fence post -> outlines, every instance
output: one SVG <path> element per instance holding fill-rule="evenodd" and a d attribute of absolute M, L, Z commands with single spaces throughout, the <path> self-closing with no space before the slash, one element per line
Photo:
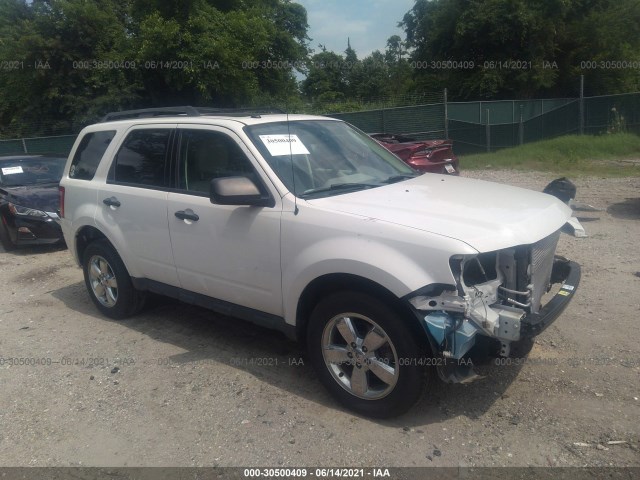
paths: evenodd
<path fill-rule="evenodd" d="M 523 145 L 524 141 L 524 135 L 523 114 L 523 105 L 520 105 L 520 110 L 519 131 L 519 145 Z"/>
<path fill-rule="evenodd" d="M 584 135 L 584 79 L 584 75 L 581 75 L 580 80 L 580 92 L 579 115 L 580 115 L 579 122 L 579 131 L 580 135 Z"/>
<path fill-rule="evenodd" d="M 448 130 L 448 92 L 446 87 L 444 90 L 444 135 L 445 139 L 449 139 Z"/>
<path fill-rule="evenodd" d="M 490 153 L 490 149 L 491 143 L 490 138 L 490 112 L 488 108 L 486 111 L 486 149 L 487 153 Z"/>
<path fill-rule="evenodd" d="M 24 153 L 28 153 L 27 147 L 26 145 L 25 138 L 23 138 L 21 139 L 24 152 Z"/>

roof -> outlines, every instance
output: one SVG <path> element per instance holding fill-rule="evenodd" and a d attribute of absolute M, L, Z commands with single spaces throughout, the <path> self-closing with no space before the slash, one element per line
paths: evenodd
<path fill-rule="evenodd" d="M 272 113 L 286 113 L 279 109 L 271 107 L 251 108 L 237 108 L 233 109 L 227 108 L 216 108 L 185 106 L 172 106 L 168 107 L 161 107 L 112 112 L 104 116 L 102 120 L 104 122 L 116 120 L 138 118 L 148 118 L 172 116 L 182 116 L 195 117 L 203 115 L 236 116 L 243 116 L 258 115 Z"/>
<path fill-rule="evenodd" d="M 209 123 L 204 119 L 211 119 L 235 121 L 246 125 L 260 123 L 268 123 L 280 121 L 312 119 L 325 119 L 326 117 L 302 115 L 289 115 L 279 109 L 270 107 L 264 108 L 248 108 L 234 109 L 212 108 L 184 106 L 176 107 L 163 107 L 113 112 L 106 115 L 100 123 L 113 123 L 128 122 L 132 124 L 151 123 L 173 123 L 177 121 L 181 123 Z"/>
<path fill-rule="evenodd" d="M 96 127 L 104 128 L 111 125 L 116 126 L 127 126 L 151 124 L 169 124 L 173 123 L 190 124 L 207 124 L 216 125 L 233 124 L 243 126 L 279 122 L 311 120 L 330 120 L 341 121 L 329 117 L 297 114 L 293 115 L 279 114 L 268 114 L 270 115 L 248 116 L 228 116 L 214 115 L 216 116 L 203 115 L 195 117 L 187 116 L 168 116 L 144 118 L 138 118 L 97 123 L 92 126 L 92 131 Z"/>

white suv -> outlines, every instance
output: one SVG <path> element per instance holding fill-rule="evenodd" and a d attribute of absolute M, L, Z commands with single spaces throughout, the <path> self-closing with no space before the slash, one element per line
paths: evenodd
<path fill-rule="evenodd" d="M 279 330 L 306 343 L 310 359 L 324 385 L 340 402 L 361 413 L 382 418 L 399 414 L 414 404 L 433 370 L 445 381 L 460 381 L 470 377 L 468 351 L 481 336 L 494 339 L 502 355 L 508 355 L 511 344 L 538 334 L 561 313 L 576 291 L 580 276 L 579 265 L 554 255 L 561 228 L 571 216 L 570 208 L 555 198 L 542 193 L 464 178 L 416 172 L 365 134 L 339 120 L 315 116 L 237 113 L 181 107 L 115 113 L 82 131 L 74 144 L 61 183 L 61 223 L 67 245 L 82 267 L 89 295 L 101 313 L 116 320 L 135 314 L 143 305 L 146 292 L 155 292 Z"/>

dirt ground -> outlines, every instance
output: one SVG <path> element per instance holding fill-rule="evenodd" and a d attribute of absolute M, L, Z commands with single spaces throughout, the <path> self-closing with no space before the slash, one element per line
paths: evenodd
<path fill-rule="evenodd" d="M 337 405 L 317 381 L 301 347 L 274 332 L 169 300 L 157 300 L 140 315 L 120 323 L 99 316 L 85 290 L 81 270 L 75 266 L 68 251 L 57 248 L 30 248 L 0 255 L 0 466 L 434 466 L 640 466 L 640 177 L 621 179 L 584 178 L 576 180 L 579 200 L 603 209 L 599 212 L 580 213 L 588 238 L 562 237 L 558 252 L 582 264 L 582 282 L 572 304 L 558 320 L 538 338 L 527 359 L 500 366 L 493 361 L 479 367 L 484 378 L 468 385 L 433 384 L 421 402 L 405 416 L 385 422 L 355 416 Z M 541 190 L 554 175 L 481 171 L 464 175 Z"/>

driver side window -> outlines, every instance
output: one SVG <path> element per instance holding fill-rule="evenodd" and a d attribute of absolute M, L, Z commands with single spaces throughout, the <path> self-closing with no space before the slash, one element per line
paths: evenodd
<path fill-rule="evenodd" d="M 233 139 L 221 132 L 202 130 L 181 130 L 179 184 L 181 189 L 196 194 L 209 195 L 210 181 L 215 178 L 237 176 L 248 176 L 253 177 L 253 168 L 249 160 L 241 149 Z"/>

